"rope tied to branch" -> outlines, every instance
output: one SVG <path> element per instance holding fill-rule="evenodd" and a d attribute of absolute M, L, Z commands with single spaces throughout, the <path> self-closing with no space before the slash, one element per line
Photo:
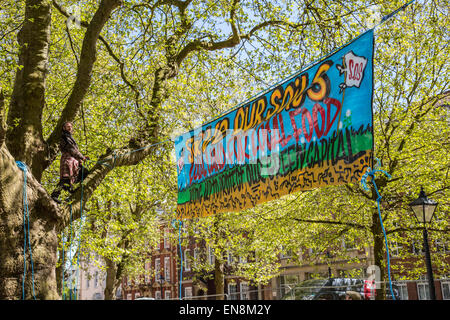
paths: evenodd
<path fill-rule="evenodd" d="M 25 298 L 25 281 L 27 269 L 26 264 L 26 256 L 27 246 L 30 255 L 30 259 L 32 275 L 32 287 L 33 297 L 36 301 L 34 286 L 34 268 L 32 254 L 29 226 L 29 212 L 27 196 L 27 172 L 28 170 L 26 164 L 20 161 L 16 161 L 17 166 L 23 171 L 24 180 L 23 187 L 23 216 L 24 238 L 24 247 L 23 251 L 24 265 L 24 272 L 22 282 L 22 300 L 26 299 Z M 28 238 L 28 243 L 26 242 Z"/>
<path fill-rule="evenodd" d="M 365 191 L 369 191 L 367 184 L 367 180 L 370 175 L 371 181 L 374 185 L 374 189 L 377 195 L 377 205 L 378 213 L 384 237 L 387 257 L 387 264 L 389 283 L 391 295 L 393 300 L 396 300 L 393 290 L 392 285 L 391 275 L 390 268 L 391 270 L 390 263 L 390 256 L 388 242 L 386 233 L 381 215 L 380 204 L 382 197 L 379 192 L 375 180 L 375 173 L 380 172 L 387 176 L 388 180 L 392 177 L 387 172 L 379 168 L 379 159 L 375 158 L 377 164 L 375 165 L 373 171 L 369 166 L 361 179 L 361 185 Z"/>

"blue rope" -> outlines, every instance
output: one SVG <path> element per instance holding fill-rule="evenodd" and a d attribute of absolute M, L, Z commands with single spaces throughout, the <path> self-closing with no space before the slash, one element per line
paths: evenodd
<path fill-rule="evenodd" d="M 375 180 L 375 173 L 380 172 L 386 175 L 390 180 L 391 176 L 385 171 L 380 169 L 378 169 L 378 163 L 373 170 L 369 166 L 367 169 L 361 180 L 361 183 L 364 189 L 364 190 L 368 191 L 369 189 L 366 184 L 368 176 L 372 177 L 371 182 L 373 183 L 375 191 L 377 195 L 377 205 L 380 222 L 384 236 L 387 255 L 387 264 L 389 283 L 392 299 L 396 300 L 393 290 L 392 285 L 390 268 L 390 256 L 388 242 L 386 233 L 382 219 L 380 207 L 380 201 L 382 198 L 378 190 Z M 378 159 L 375 160 L 379 163 Z"/>
<path fill-rule="evenodd" d="M 180 269 L 179 284 L 179 299 L 182 300 L 182 281 L 183 263 L 183 255 L 181 243 L 181 235 L 182 221 L 180 220 L 175 219 L 173 220 L 172 221 L 172 225 L 175 229 L 176 228 L 175 223 L 178 222 L 179 236 L 178 242 L 179 242 L 180 259 L 181 263 Z"/>
<path fill-rule="evenodd" d="M 79 273 L 80 267 L 80 263 L 81 239 L 81 235 L 83 223 L 83 191 L 84 187 L 83 183 L 84 175 L 83 169 L 81 169 L 82 171 L 81 176 L 81 183 L 80 181 L 81 186 L 81 190 L 80 207 L 80 232 L 78 242 L 78 247 L 77 266 L 77 270 L 78 274 L 77 276 L 75 290 L 75 294 L 77 294 L 78 289 L 77 291 L 79 281 L 80 271 Z"/>
<path fill-rule="evenodd" d="M 24 248 L 23 252 L 24 260 L 24 273 L 22 281 L 22 299 L 25 300 L 25 287 L 26 269 L 27 271 L 26 264 L 27 237 L 28 239 L 28 250 L 30 255 L 30 259 L 32 272 L 32 287 L 33 297 L 36 301 L 34 286 L 34 268 L 32 254 L 29 226 L 29 211 L 27 197 L 27 168 L 26 164 L 20 161 L 16 161 L 17 166 L 23 171 L 24 178 L 23 191 L 23 201 L 24 213 L 23 217 L 24 229 Z"/>
<path fill-rule="evenodd" d="M 65 287 L 64 289 L 65 283 L 65 277 L 64 273 L 65 261 L 65 255 L 64 251 L 65 245 L 64 234 L 64 230 L 62 233 L 62 296 L 64 301 L 65 299 Z"/>
<path fill-rule="evenodd" d="M 69 248 L 69 252 L 70 268 L 70 272 L 72 272 L 72 268 L 73 264 L 71 251 L 72 249 L 72 232 L 73 234 L 72 225 L 72 204 L 70 204 L 70 232 L 69 241 L 70 243 Z M 69 290 L 69 299 L 72 300 L 72 290 Z"/>

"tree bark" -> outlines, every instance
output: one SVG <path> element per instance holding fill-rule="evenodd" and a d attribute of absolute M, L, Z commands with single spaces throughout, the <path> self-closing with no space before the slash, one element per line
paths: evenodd
<path fill-rule="evenodd" d="M 58 241 L 60 212 L 56 204 L 49 197 L 47 193 L 33 177 L 29 170 L 26 174 L 27 182 L 25 188 L 27 200 L 24 206 L 24 174 L 18 167 L 13 158 L 4 145 L 0 149 L 0 299 L 22 299 L 22 283 L 24 283 L 25 299 L 52 299 L 60 298 L 57 293 L 55 268 L 57 260 L 56 256 Z M 27 205 L 29 210 L 29 233 L 25 217 Z M 23 245 L 28 236 L 32 251 Z M 24 252 L 25 253 L 26 269 L 24 263 Z M 33 285 L 35 294 L 33 296 Z"/>
<path fill-rule="evenodd" d="M 20 48 L 18 64 L 23 67 L 17 71 L 7 119 L 8 129 L 6 143 L 9 151 L 14 158 L 27 164 L 31 169 L 34 176 L 40 180 L 43 169 L 43 161 L 47 149 L 42 134 L 42 113 L 45 103 L 45 80 L 48 69 L 48 53 L 50 37 L 51 15 L 51 2 L 47 0 L 27 0 L 26 3 L 24 24 L 18 34 L 18 41 Z"/>
<path fill-rule="evenodd" d="M 372 215 L 373 226 L 372 224 L 372 232 L 374 239 L 374 243 L 373 247 L 374 253 L 374 264 L 380 268 L 380 279 L 382 282 L 385 278 L 385 273 L 384 262 L 385 258 L 384 247 L 384 236 L 382 231 L 381 224 L 377 210 L 376 209 Z M 385 300 L 386 294 L 386 287 L 384 283 L 380 285 L 377 284 L 376 291 L 376 300 Z"/>
<path fill-rule="evenodd" d="M 106 286 L 104 292 L 105 301 L 106 300 L 115 300 L 116 298 L 116 292 L 120 284 L 120 279 L 117 279 L 118 272 L 117 274 L 118 269 L 116 263 L 111 260 L 112 259 L 105 258 L 106 265 L 107 269 L 106 278 Z"/>
<path fill-rule="evenodd" d="M 215 260 L 214 277 L 214 281 L 216 293 L 216 300 L 224 300 L 224 264 L 222 260 L 223 259 L 218 259 L 216 256 Z"/>

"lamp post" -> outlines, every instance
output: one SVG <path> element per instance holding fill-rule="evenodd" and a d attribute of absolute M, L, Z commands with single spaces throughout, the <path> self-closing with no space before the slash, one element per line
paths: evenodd
<path fill-rule="evenodd" d="M 162 299 L 163 292 L 162 287 L 163 283 L 165 279 L 164 276 L 163 277 L 160 273 L 158 281 L 160 285 L 160 289 L 161 297 L 160 299 Z"/>
<path fill-rule="evenodd" d="M 422 187 L 418 198 L 415 200 L 409 203 L 409 205 L 414 213 L 416 218 L 419 223 L 423 224 L 423 230 L 424 246 L 428 279 L 429 284 L 430 300 L 436 300 L 434 281 L 433 276 L 432 269 L 430 252 L 428 242 L 428 234 L 426 224 L 431 222 L 436 208 L 438 203 L 430 199 L 428 199 Z"/>
<path fill-rule="evenodd" d="M 327 249 L 326 253 L 328 266 L 328 278 L 331 278 L 332 276 L 332 274 L 330 264 L 331 255 L 329 251 Z"/>

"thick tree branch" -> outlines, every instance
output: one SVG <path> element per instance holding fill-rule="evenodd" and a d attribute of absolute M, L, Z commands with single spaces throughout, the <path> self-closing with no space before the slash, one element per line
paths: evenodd
<path fill-rule="evenodd" d="M 102 182 L 105 177 L 116 167 L 137 165 L 149 155 L 153 153 L 157 145 L 148 145 L 150 146 L 135 150 L 127 148 L 112 152 L 100 157 L 99 159 L 90 170 L 89 176 L 85 180 L 83 183 L 83 188 L 79 187 L 73 195 L 71 196 L 70 201 L 72 204 L 72 219 L 80 219 L 82 212 L 81 208 L 84 207 L 87 201 Z M 69 221 L 69 215 L 65 214 L 66 219 L 62 223 L 63 226 L 68 225 Z M 64 209 L 68 212 L 69 208 L 68 207 Z"/>
<path fill-rule="evenodd" d="M 132 84 L 126 75 L 124 70 L 125 68 L 125 63 L 115 54 L 113 50 L 109 44 L 102 35 L 99 35 L 99 39 L 103 44 L 110 55 L 119 65 L 121 77 L 125 84 L 131 88 L 135 95 L 135 102 L 138 112 L 140 111 L 139 105 L 139 101 L 140 93 L 136 86 Z M 68 18 L 70 17 L 66 10 L 57 3 L 56 0 L 53 0 L 53 4 L 56 9 L 63 15 Z M 86 21 L 80 21 L 80 25 L 88 29 L 89 25 Z M 70 34 L 69 37 L 70 40 Z"/>
<path fill-rule="evenodd" d="M 308 219 L 294 218 L 292 219 L 299 222 L 310 223 L 323 224 L 340 225 L 352 227 L 354 228 L 368 230 L 368 227 L 366 226 L 354 223 L 345 222 L 328 220 L 316 220 Z"/>
<path fill-rule="evenodd" d="M 423 227 L 412 227 L 410 228 L 398 228 L 386 231 L 387 236 L 389 234 L 404 232 L 408 232 L 420 230 L 423 230 Z M 450 229 L 443 229 L 445 230 L 432 228 L 427 228 L 427 230 L 434 232 L 445 233 L 449 233 L 450 231 Z"/>

